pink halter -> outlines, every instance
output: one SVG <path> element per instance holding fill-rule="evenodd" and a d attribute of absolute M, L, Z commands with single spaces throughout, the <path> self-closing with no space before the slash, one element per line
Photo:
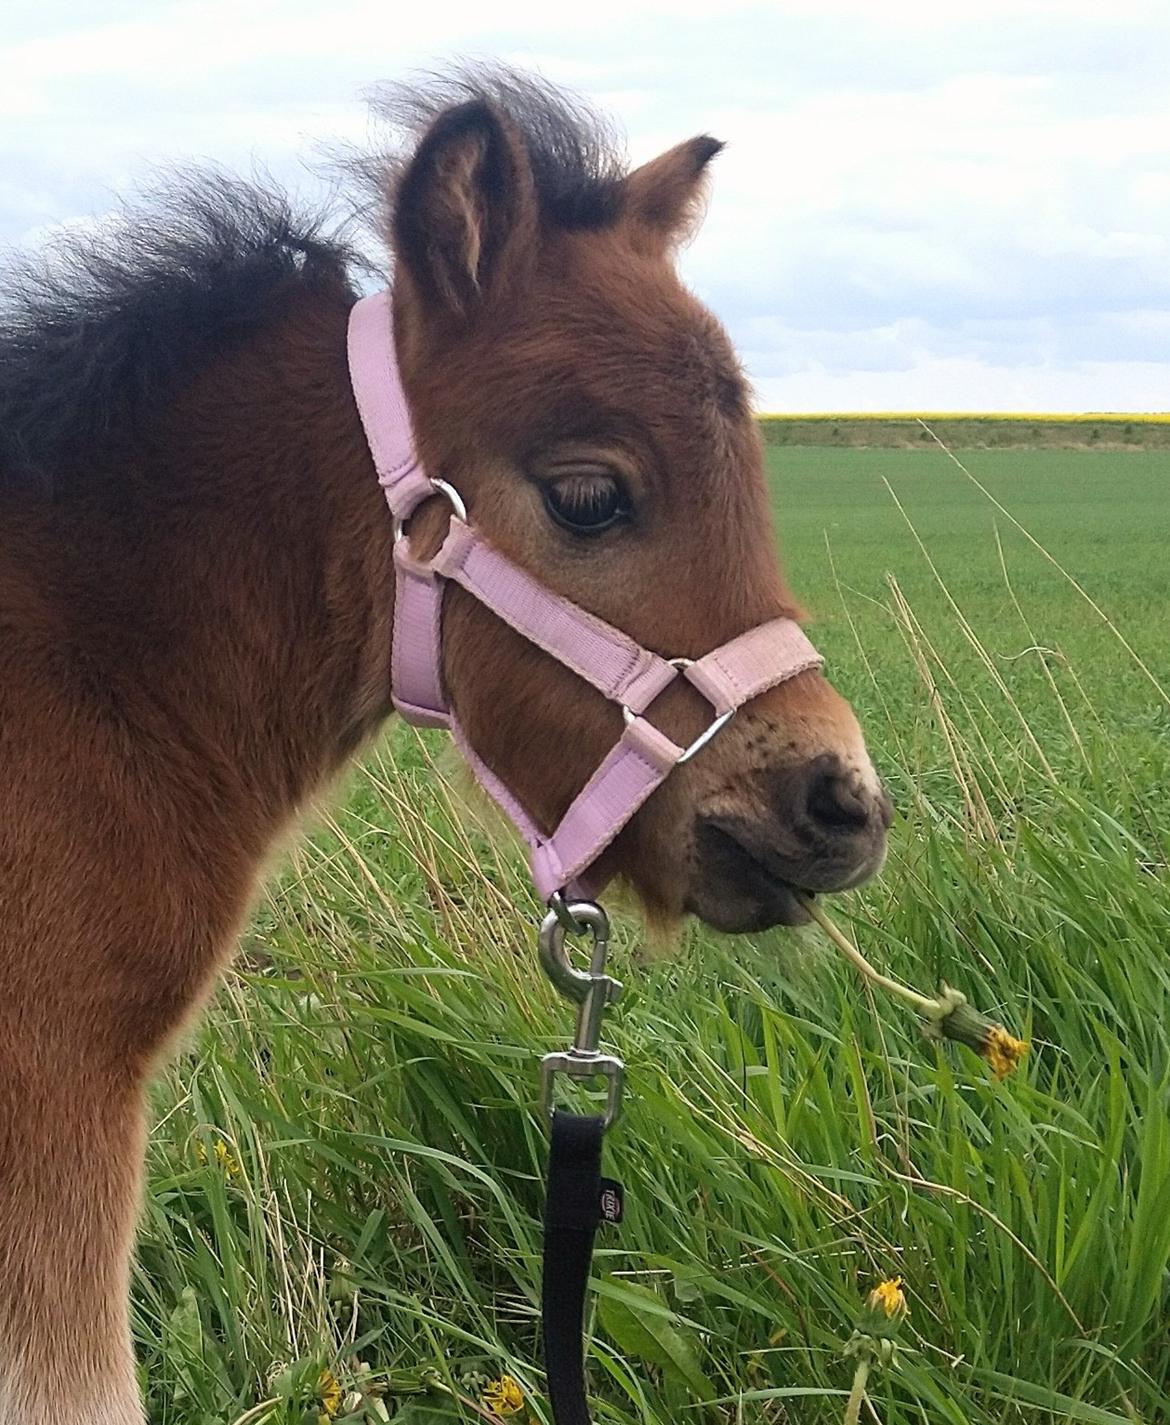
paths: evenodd
<path fill-rule="evenodd" d="M 669 773 L 704 747 L 744 703 L 777 684 L 823 662 L 795 621 L 783 617 L 756 627 L 695 661 L 663 658 L 542 585 L 492 547 L 467 519 L 461 498 L 447 483 L 429 478 L 419 465 L 394 350 L 390 292 L 384 291 L 357 301 L 350 316 L 348 346 L 351 383 L 379 479 L 395 522 L 396 591 L 391 668 L 392 702 L 412 724 L 450 729 L 481 784 L 511 818 L 530 847 L 532 872 L 538 894 L 546 901 L 557 892 L 587 896 L 600 888 L 583 881 L 600 855 Z M 543 833 L 517 799 L 470 746 L 447 699 L 442 679 L 442 598 L 446 580 L 454 580 L 510 626 L 623 708 L 625 731 L 550 834 Z M 688 748 L 679 747 L 643 716 L 651 702 L 681 675 L 712 704 L 713 722 Z M 437 493 L 449 498 L 453 508 L 448 535 L 435 557 L 426 563 L 413 559 L 402 528 L 416 508 Z"/>

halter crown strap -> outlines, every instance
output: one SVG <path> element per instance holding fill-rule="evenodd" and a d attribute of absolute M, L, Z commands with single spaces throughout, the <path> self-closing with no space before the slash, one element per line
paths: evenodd
<path fill-rule="evenodd" d="M 396 587 L 391 672 L 392 701 L 410 723 L 450 729 L 481 784 L 514 822 L 530 848 L 534 883 L 543 900 L 561 890 L 583 895 L 595 890 L 586 881 L 600 855 L 673 768 L 696 753 L 742 705 L 771 687 L 823 662 L 796 622 L 780 618 L 754 628 L 695 661 L 665 659 L 543 585 L 498 551 L 455 511 L 440 551 L 430 561 L 415 560 L 404 537 L 395 544 Z M 472 749 L 449 703 L 442 677 L 442 600 L 445 581 L 455 581 L 531 643 L 545 651 L 622 708 L 626 729 L 551 833 L 544 833 L 513 793 Z M 453 491 L 425 475 L 417 456 L 395 353 L 389 292 L 381 292 L 356 302 L 349 323 L 348 350 L 352 387 L 379 480 L 398 528 L 426 498 Z M 644 716 L 654 700 L 681 675 L 711 703 L 714 720 L 689 749 L 677 745 Z"/>
<path fill-rule="evenodd" d="M 351 384 L 379 480 L 394 517 L 406 520 L 416 507 L 434 493 L 430 481 L 418 463 L 405 395 L 398 370 L 389 291 L 383 291 L 358 301 L 352 308 L 348 328 L 348 356 Z"/>

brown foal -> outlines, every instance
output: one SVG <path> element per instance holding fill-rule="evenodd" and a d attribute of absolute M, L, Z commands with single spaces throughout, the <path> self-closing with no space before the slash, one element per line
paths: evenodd
<path fill-rule="evenodd" d="M 354 267 L 343 247 L 295 224 L 280 199 L 220 179 L 182 186 L 166 206 L 12 279 L 0 344 L 0 1421 L 5 1425 L 130 1425 L 141 1420 L 125 1306 L 144 1138 L 143 1090 L 159 1057 L 209 993 L 246 916 L 266 861 L 301 809 L 387 717 L 393 589 L 390 525 L 348 384 L 345 341 Z M 395 324 L 403 377 L 426 469 L 455 483 L 487 538 L 542 581 L 664 655 L 695 657 L 795 605 L 780 576 L 749 393 L 723 330 L 677 278 L 672 253 L 695 222 L 716 141 L 699 137 L 628 173 L 586 114 L 535 81 L 488 73 L 416 94 L 413 140 L 380 174 L 387 240 L 395 253 Z M 880 866 L 889 813 L 851 710 L 818 672 L 807 672 L 760 697 L 654 795 L 606 855 L 656 917 L 696 914 L 721 929 L 744 930 L 799 918 L 793 887 L 829 891 L 858 883 Z M 618 710 L 456 588 L 447 594 L 444 675 L 470 742 L 544 824 L 553 824 L 621 731 Z M 655 705 L 655 721 L 682 743 L 706 725 L 707 704 L 680 684 Z M 420 549 L 440 536 L 446 516 L 433 500 L 411 529 Z"/>

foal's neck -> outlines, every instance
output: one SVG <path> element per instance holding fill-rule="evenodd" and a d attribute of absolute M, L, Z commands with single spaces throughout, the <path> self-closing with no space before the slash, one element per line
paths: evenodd
<path fill-rule="evenodd" d="M 264 855 L 273 837 L 389 711 L 388 674 L 393 591 L 390 524 L 350 392 L 345 344 L 349 296 L 291 288 L 287 307 L 266 329 L 199 376 L 146 437 L 128 470 L 114 476 L 101 501 L 97 560 L 82 529 L 75 537 L 98 603 L 86 605 L 86 637 L 97 667 L 107 674 L 118 715 L 130 723 L 127 756 L 183 804 L 180 820 L 202 812 L 210 822 L 194 836 L 225 832 L 254 855 Z"/>

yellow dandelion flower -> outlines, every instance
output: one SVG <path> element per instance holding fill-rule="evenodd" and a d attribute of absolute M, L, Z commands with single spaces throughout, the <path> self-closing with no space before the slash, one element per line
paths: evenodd
<path fill-rule="evenodd" d="M 317 1384 L 318 1394 L 322 1407 L 322 1413 L 321 1418 L 327 1421 L 332 1420 L 337 1414 L 342 1403 L 343 1393 L 340 1384 L 332 1372 L 327 1369 L 321 1373 Z"/>
<path fill-rule="evenodd" d="M 224 1139 L 217 1139 L 214 1144 L 212 1155 L 226 1178 L 235 1179 L 241 1175 L 240 1166 Z M 203 1142 L 197 1142 L 195 1146 L 195 1155 L 200 1164 L 207 1165 L 209 1161 L 209 1155 Z"/>
<path fill-rule="evenodd" d="M 891 1344 L 909 1310 L 902 1288 L 902 1278 L 882 1279 L 868 1295 L 859 1313 L 855 1329 L 847 1350 L 850 1354 L 856 1349 L 870 1350 L 874 1343 L 883 1340 Z"/>
<path fill-rule="evenodd" d="M 241 1172 L 240 1165 L 230 1151 L 226 1142 L 221 1139 L 215 1143 L 215 1156 L 226 1177 L 233 1179 L 239 1177 Z"/>
<path fill-rule="evenodd" d="M 992 1068 L 997 1080 L 1002 1080 L 1016 1069 L 1029 1047 L 1028 1042 L 1016 1038 L 1007 1032 L 1002 1026 L 992 1025 L 987 1035 L 986 1044 L 983 1054 Z"/>
<path fill-rule="evenodd" d="M 969 1005 L 961 994 L 944 986 L 938 1003 L 949 1011 L 926 1026 L 928 1034 L 944 1037 L 963 1043 L 989 1062 L 997 1079 L 1001 1080 L 1015 1070 L 1029 1047 L 1028 1043 L 1009 1034 L 1003 1026 L 992 1021 Z"/>
<path fill-rule="evenodd" d="M 881 1280 L 869 1295 L 868 1304 L 872 1309 L 880 1310 L 888 1320 L 898 1314 L 905 1314 L 908 1309 L 905 1297 L 902 1291 L 902 1277 Z"/>
<path fill-rule="evenodd" d="M 514 1378 L 507 1374 L 490 1382 L 483 1388 L 481 1395 L 483 1403 L 497 1416 L 506 1416 L 518 1413 L 524 1409 L 525 1401 L 522 1389 Z"/>

